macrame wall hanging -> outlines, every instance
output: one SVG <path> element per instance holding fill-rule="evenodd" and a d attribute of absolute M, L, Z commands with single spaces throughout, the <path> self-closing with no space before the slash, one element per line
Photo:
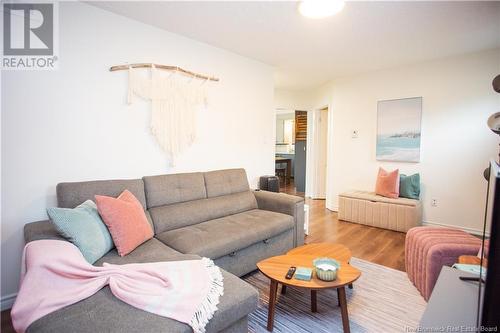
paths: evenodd
<path fill-rule="evenodd" d="M 135 95 L 151 101 L 151 131 L 162 150 L 169 156 L 170 164 L 174 165 L 176 158 L 193 143 L 196 135 L 196 124 L 195 117 L 197 110 L 207 105 L 206 81 L 218 81 L 218 79 L 188 71 L 178 67 L 152 64 L 131 64 L 110 67 L 110 71 L 123 70 L 128 70 L 128 92 L 127 103 L 132 104 Z M 140 75 L 138 68 L 150 68 L 150 76 Z M 169 75 L 165 75 L 159 70 L 168 70 L 173 72 Z M 185 78 L 190 75 L 190 79 Z"/>

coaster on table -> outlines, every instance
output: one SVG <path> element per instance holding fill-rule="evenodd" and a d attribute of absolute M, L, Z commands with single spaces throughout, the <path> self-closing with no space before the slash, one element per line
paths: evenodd
<path fill-rule="evenodd" d="M 312 269 L 303 267 L 297 267 L 295 274 L 295 279 L 308 281 L 311 280 L 312 276 Z"/>

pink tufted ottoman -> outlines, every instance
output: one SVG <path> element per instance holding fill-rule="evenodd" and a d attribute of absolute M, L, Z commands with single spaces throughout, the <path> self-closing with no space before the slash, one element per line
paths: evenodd
<path fill-rule="evenodd" d="M 409 230 L 406 235 L 405 248 L 405 261 L 406 271 L 409 278 L 420 292 L 424 299 L 428 300 L 431 294 L 439 274 L 443 265 L 450 266 L 458 262 L 458 257 L 462 255 L 477 255 L 481 245 L 481 239 L 480 239 L 460 230 L 448 228 L 434 227 L 416 227 Z"/>

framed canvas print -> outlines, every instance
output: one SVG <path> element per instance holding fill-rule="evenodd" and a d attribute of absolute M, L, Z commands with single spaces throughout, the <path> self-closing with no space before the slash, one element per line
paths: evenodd
<path fill-rule="evenodd" d="M 376 159 L 382 161 L 420 162 L 421 123 L 422 103 L 422 97 L 416 97 L 414 98 L 409 98 L 379 101 L 377 107 L 377 134 Z"/>

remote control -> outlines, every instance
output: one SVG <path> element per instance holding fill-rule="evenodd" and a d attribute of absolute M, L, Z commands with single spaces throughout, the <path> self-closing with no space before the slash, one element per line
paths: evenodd
<path fill-rule="evenodd" d="M 296 267 L 292 266 L 288 271 L 285 278 L 287 279 L 291 279 L 293 276 L 296 270 Z"/>

